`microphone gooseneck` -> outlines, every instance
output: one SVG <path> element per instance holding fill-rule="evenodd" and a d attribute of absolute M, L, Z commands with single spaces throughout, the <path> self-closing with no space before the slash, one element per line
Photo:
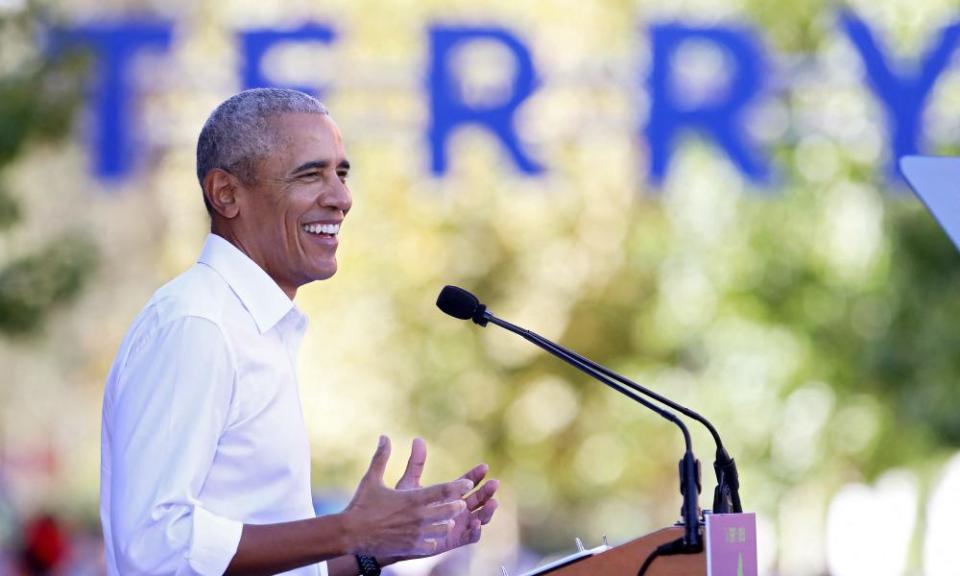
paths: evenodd
<path fill-rule="evenodd" d="M 739 478 L 736 464 L 725 448 L 717 430 L 707 419 L 698 413 L 620 375 L 595 362 L 529 331 L 525 331 L 530 336 L 539 340 L 536 344 L 542 347 L 546 345 L 552 347 L 556 353 L 562 353 L 576 359 L 609 378 L 613 379 L 632 390 L 655 400 L 701 423 L 710 433 L 716 445 L 715 459 L 713 465 L 717 479 L 712 508 L 713 513 L 742 513 L 742 507 L 739 494 Z M 453 286 L 446 286 L 441 292 L 437 304 L 446 313 L 462 319 L 471 319 L 482 326 L 486 326 L 486 320 L 478 321 L 477 316 L 484 316 L 486 309 L 475 295 L 464 289 Z M 441 303 L 441 299 L 469 310 L 468 315 L 462 316 L 450 313 Z M 529 340 L 528 335 L 520 334 Z"/>
<path fill-rule="evenodd" d="M 496 317 L 472 294 L 458 287 L 446 286 L 439 295 L 437 305 L 445 313 L 463 320 L 469 319 L 483 327 L 489 322 L 516 334 L 611 388 L 632 399 L 679 427 L 684 437 L 685 447 L 684 457 L 679 461 L 680 489 L 684 501 L 681 513 L 684 525 L 683 549 L 698 550 L 703 547 L 699 531 L 699 510 L 698 497 L 700 490 L 700 466 L 693 453 L 689 430 L 675 414 L 656 405 L 638 395 L 630 384 L 623 382 L 607 369 L 528 330 Z"/>

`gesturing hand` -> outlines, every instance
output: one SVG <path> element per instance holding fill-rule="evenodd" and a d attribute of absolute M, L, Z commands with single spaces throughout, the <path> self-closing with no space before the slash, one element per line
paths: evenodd
<path fill-rule="evenodd" d="M 498 505 L 493 497 L 499 486 L 499 481 L 490 479 L 464 499 L 466 506 L 454 516 L 452 529 L 447 532 L 445 537 L 439 540 L 437 548 L 432 554 L 438 554 L 465 545 L 477 542 L 481 535 L 481 526 L 489 523 Z M 404 474 L 395 487 L 399 490 L 415 492 L 420 489 L 420 481 L 426 459 L 426 443 L 420 438 L 414 438 L 411 453 Z M 480 464 L 465 473 L 458 481 L 468 480 L 473 486 L 479 485 L 489 470 L 485 464 Z"/>
<path fill-rule="evenodd" d="M 456 519 L 468 513 L 468 503 L 461 498 L 473 489 L 474 482 L 465 477 L 452 482 L 422 488 L 395 490 L 386 487 L 383 482 L 383 475 L 390 456 L 390 442 L 386 436 L 382 436 L 367 472 L 361 480 L 352 500 L 344 511 L 344 521 L 352 552 L 384 557 L 410 557 L 436 554 L 450 539 L 450 534 L 457 526 Z"/>

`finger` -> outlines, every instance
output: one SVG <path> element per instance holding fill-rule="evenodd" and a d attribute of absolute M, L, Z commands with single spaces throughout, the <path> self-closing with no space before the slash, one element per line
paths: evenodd
<path fill-rule="evenodd" d="M 408 492 L 415 503 L 423 505 L 439 502 L 448 502 L 454 500 L 458 500 L 473 489 L 474 485 L 472 481 L 465 479 L 461 479 L 447 483 L 434 485 L 429 487 L 412 490 Z"/>
<path fill-rule="evenodd" d="M 395 487 L 398 489 L 412 489 L 420 487 L 420 481 L 425 464 L 426 456 L 426 444 L 422 438 L 417 437 L 413 439 L 410 456 L 405 471 Z"/>
<path fill-rule="evenodd" d="M 424 512 L 423 519 L 428 522 L 433 523 L 449 521 L 466 511 L 466 503 L 462 500 L 454 500 L 454 501 L 442 504 L 428 506 Z"/>
<path fill-rule="evenodd" d="M 491 479 L 474 492 L 465 498 L 469 510 L 476 510 L 485 504 L 496 492 L 499 487 L 499 481 Z"/>
<path fill-rule="evenodd" d="M 381 434 L 378 446 L 373 456 L 369 467 L 364 476 L 363 481 L 370 482 L 376 482 L 382 484 L 385 471 L 391 452 L 390 439 L 386 436 Z"/>
<path fill-rule="evenodd" d="M 479 485 L 488 472 L 489 468 L 486 464 L 479 464 L 463 475 L 461 478 L 471 480 L 475 486 Z"/>
<path fill-rule="evenodd" d="M 471 519 L 477 519 L 483 526 L 489 523 L 498 507 L 498 503 L 496 499 L 491 499 L 481 508 L 471 514 Z"/>

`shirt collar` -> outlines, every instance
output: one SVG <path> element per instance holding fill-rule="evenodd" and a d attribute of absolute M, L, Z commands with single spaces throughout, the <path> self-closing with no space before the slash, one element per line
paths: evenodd
<path fill-rule="evenodd" d="M 253 318 L 260 332 L 267 332 L 292 310 L 297 311 L 297 316 L 301 316 L 292 301 L 266 272 L 244 253 L 226 239 L 211 233 L 207 238 L 198 261 L 214 269 L 227 283 Z"/>

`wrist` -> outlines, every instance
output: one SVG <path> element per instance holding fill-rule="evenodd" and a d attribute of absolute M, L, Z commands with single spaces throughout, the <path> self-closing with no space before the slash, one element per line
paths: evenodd
<path fill-rule="evenodd" d="M 338 529 L 336 535 L 336 547 L 340 554 L 344 556 L 352 556 L 356 554 L 362 553 L 362 545 L 359 536 L 362 532 L 358 527 L 354 516 L 348 512 L 342 512 L 337 514 L 332 515 L 336 520 Z"/>
<path fill-rule="evenodd" d="M 386 557 L 376 556 L 375 559 L 381 567 L 386 567 L 392 564 L 406 560 L 406 558 L 398 557 Z"/>

